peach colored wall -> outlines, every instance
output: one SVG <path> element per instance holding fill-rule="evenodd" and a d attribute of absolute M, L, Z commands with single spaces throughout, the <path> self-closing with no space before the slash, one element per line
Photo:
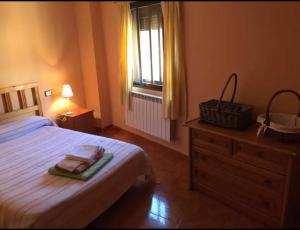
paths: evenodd
<path fill-rule="evenodd" d="M 183 2 L 182 6 L 184 30 L 186 69 L 189 88 L 188 92 L 189 98 L 189 120 L 199 115 L 198 103 L 213 98 L 218 98 L 225 83 L 230 73 L 235 72 L 239 75 L 238 89 L 236 97 L 237 101 L 254 105 L 257 113 L 264 112 L 267 101 L 276 90 L 284 88 L 291 88 L 300 91 L 300 67 L 299 63 L 300 45 L 300 3 L 295 2 L 223 2 Z M 101 3 L 105 46 L 107 58 L 107 72 L 110 84 L 113 124 L 140 134 L 142 133 L 131 129 L 125 125 L 123 107 L 120 103 L 119 66 L 119 5 L 111 2 Z M 142 135 L 164 144 L 181 152 L 187 154 L 187 130 L 182 126 L 183 118 L 178 124 L 178 142 L 169 144 L 143 134 Z M 298 106 L 292 96 L 284 96 L 275 101 L 274 111 L 279 111 L 293 112 L 297 111 Z M 228 92 L 226 98 L 230 97 Z"/>
<path fill-rule="evenodd" d="M 123 115 L 124 113 L 123 108 L 120 102 L 120 85 L 118 80 L 119 74 L 119 36 L 120 38 L 119 23 L 120 20 L 119 15 L 119 5 L 115 3 L 111 3 L 105 2 L 107 3 L 99 3 L 101 9 L 102 15 L 102 25 L 104 33 L 103 34 L 103 39 L 106 55 L 107 72 L 107 76 L 109 81 L 109 89 L 110 95 L 109 95 L 111 102 L 112 115 L 112 119 L 113 123 L 120 126 L 124 119 Z"/>
<path fill-rule="evenodd" d="M 38 81 L 44 114 L 53 118 L 59 108 L 55 102 L 56 96 L 45 98 L 43 91 L 50 88 L 54 89 L 55 95 L 60 96 L 60 92 L 62 84 L 67 83 L 71 84 L 75 96 L 72 98 L 73 106 L 80 105 L 85 106 L 84 94 L 82 84 L 80 56 L 77 37 L 76 23 L 74 11 L 72 4 L 64 3 L 28 2 L 0 2 L 0 87 L 2 87 Z"/>
<path fill-rule="evenodd" d="M 112 118 L 110 94 L 110 87 L 109 77 L 107 73 L 107 63 L 106 54 L 111 51 L 106 49 L 106 44 L 104 40 L 104 34 L 102 22 L 102 11 L 98 2 L 92 2 L 90 5 L 92 24 L 93 31 L 94 37 L 95 55 L 96 59 L 96 64 L 98 79 L 99 94 L 100 98 L 101 118 L 101 125 L 103 128 L 108 126 L 112 124 Z"/>
<path fill-rule="evenodd" d="M 291 88 L 300 91 L 300 67 L 299 62 L 300 44 L 300 3 L 296 2 L 283 3 L 279 2 L 267 2 L 203 3 L 191 3 L 183 3 L 186 61 L 186 66 L 189 86 L 190 118 L 198 116 L 198 102 L 218 97 L 227 78 L 232 71 L 238 73 L 239 80 L 236 98 L 238 101 L 255 105 L 255 109 L 259 113 L 264 112 L 267 103 L 272 94 L 277 90 L 285 88 Z M 298 106 L 294 98 L 290 96 L 284 96 L 274 101 L 274 111 L 297 112 Z"/>
<path fill-rule="evenodd" d="M 95 48 L 93 34 L 92 21 L 90 9 L 90 2 L 77 2 L 75 4 L 77 25 L 79 42 L 81 62 L 84 89 L 85 93 L 86 104 L 88 108 L 94 109 L 94 114 L 95 118 L 101 118 L 100 102 L 99 95 L 99 91 L 97 74 L 95 54 Z"/>
<path fill-rule="evenodd" d="M 75 4 L 76 12 L 77 24 L 81 55 L 81 59 L 83 72 L 83 81 L 85 88 L 85 95 L 87 106 L 96 110 L 95 115 L 101 119 L 101 125 L 99 121 L 98 127 L 99 126 L 103 128 L 112 124 L 111 113 L 111 105 L 109 93 L 109 82 L 107 74 L 107 68 L 105 44 L 103 40 L 103 30 L 101 14 L 102 14 L 99 3 L 89 2 L 78 2 Z"/>

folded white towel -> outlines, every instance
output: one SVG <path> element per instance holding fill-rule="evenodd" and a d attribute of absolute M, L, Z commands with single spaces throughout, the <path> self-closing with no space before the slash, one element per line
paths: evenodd
<path fill-rule="evenodd" d="M 66 154 L 63 160 L 58 163 L 57 163 L 56 167 L 71 172 L 80 172 L 85 169 L 87 168 L 103 156 L 105 150 L 103 147 L 94 145 L 80 145 L 73 148 L 72 153 Z"/>
<path fill-rule="evenodd" d="M 69 153 L 65 155 L 65 159 L 69 159 L 78 160 L 84 162 L 89 162 L 93 161 L 97 153 L 103 149 L 103 147 L 100 147 L 96 145 L 78 145 L 80 146 L 76 146 L 72 149 L 71 153 Z"/>
<path fill-rule="evenodd" d="M 84 163 L 81 161 L 74 160 L 68 159 L 64 159 L 58 163 L 57 162 L 57 166 L 61 169 L 63 169 L 70 172 L 74 172 L 76 168 L 77 168 L 82 164 Z"/>

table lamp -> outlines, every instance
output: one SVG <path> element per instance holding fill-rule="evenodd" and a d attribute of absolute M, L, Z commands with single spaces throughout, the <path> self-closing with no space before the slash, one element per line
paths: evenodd
<path fill-rule="evenodd" d="M 64 84 L 62 87 L 62 97 L 66 98 L 68 100 L 67 104 L 68 102 L 67 108 L 68 108 L 70 98 L 71 96 L 72 98 L 73 94 L 71 86 L 68 84 Z M 70 111 L 69 111 L 64 114 L 66 115 L 70 115 L 74 113 Z M 68 109 L 66 109 L 68 110 L 70 109 Z"/>

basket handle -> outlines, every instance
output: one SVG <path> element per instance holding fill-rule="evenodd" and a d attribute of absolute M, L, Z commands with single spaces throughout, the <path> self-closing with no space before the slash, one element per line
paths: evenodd
<path fill-rule="evenodd" d="M 287 90 L 280 90 L 275 93 L 274 94 L 269 101 L 267 107 L 266 114 L 266 118 L 264 123 L 268 126 L 270 126 L 270 108 L 272 103 L 276 96 L 278 96 L 280 94 L 288 92 L 293 94 L 297 96 L 297 97 L 300 105 L 300 96 L 296 91 L 289 89 L 285 89 Z M 299 106 L 298 117 L 300 117 L 300 108 Z"/>
<path fill-rule="evenodd" d="M 236 73 L 232 73 L 226 83 L 224 87 L 221 95 L 218 102 L 217 106 L 217 110 L 221 109 L 220 108 L 220 105 L 223 98 L 225 92 L 229 83 L 232 80 L 230 79 L 234 79 L 234 88 L 232 96 L 230 102 L 233 103 L 236 92 L 237 84 L 237 75 Z"/>

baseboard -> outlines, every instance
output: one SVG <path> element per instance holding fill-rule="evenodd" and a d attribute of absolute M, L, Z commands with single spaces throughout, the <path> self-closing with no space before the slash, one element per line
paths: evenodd
<path fill-rule="evenodd" d="M 142 138 L 144 138 L 151 142 L 155 143 L 164 147 L 173 151 L 177 152 L 179 154 L 185 156 L 183 157 L 188 157 L 188 155 L 175 149 L 170 147 L 167 145 L 163 144 L 158 141 L 155 140 L 155 137 L 151 138 L 147 137 L 148 134 L 139 134 L 140 131 L 138 130 L 135 132 L 129 129 L 123 128 L 115 125 L 111 125 L 111 128 L 118 130 L 122 130 L 130 133 L 131 134 L 136 135 Z"/>
<path fill-rule="evenodd" d="M 105 127 L 96 127 L 96 129 L 98 132 L 102 132 L 115 127 L 115 126 L 111 124 L 112 125 L 109 125 Z"/>

